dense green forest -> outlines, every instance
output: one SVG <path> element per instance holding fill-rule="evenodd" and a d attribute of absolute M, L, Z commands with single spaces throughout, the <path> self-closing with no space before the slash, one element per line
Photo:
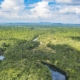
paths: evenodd
<path fill-rule="evenodd" d="M 43 26 L 30 26 L 20 27 L 15 26 L 13 27 L 9 26 L 5 27 L 1 26 L 0 29 L 0 55 L 2 55 L 5 57 L 4 60 L 0 60 L 0 80 L 51 80 L 51 74 L 48 68 L 43 65 L 40 61 L 43 61 L 54 65 L 62 70 L 66 72 L 66 73 L 69 78 L 69 80 L 80 80 L 80 27 L 64 27 Z M 35 39 L 37 40 L 34 40 Z"/>

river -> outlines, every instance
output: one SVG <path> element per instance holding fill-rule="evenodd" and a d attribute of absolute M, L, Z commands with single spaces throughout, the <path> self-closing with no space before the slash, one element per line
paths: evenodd
<path fill-rule="evenodd" d="M 4 58 L 4 56 L 0 55 L 0 60 L 3 60 Z"/>
<path fill-rule="evenodd" d="M 47 68 L 48 66 L 48 68 L 50 71 L 52 75 L 52 80 L 68 80 L 68 78 L 65 72 L 62 70 L 53 65 L 43 62 L 40 63 L 44 64 Z"/>
<path fill-rule="evenodd" d="M 48 67 L 52 75 L 52 80 L 66 80 L 65 75 L 64 75 L 57 71 L 55 71 L 52 69 L 51 69 Z"/>

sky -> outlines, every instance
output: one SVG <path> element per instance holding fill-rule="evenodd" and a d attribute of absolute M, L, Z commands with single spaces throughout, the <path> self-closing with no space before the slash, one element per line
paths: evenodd
<path fill-rule="evenodd" d="M 17 23 L 17 22 L 19 23 L 32 22 L 30 23 L 35 22 L 46 22 L 61 23 L 76 24 L 80 24 L 80 0 L 0 0 L 0 23 Z"/>

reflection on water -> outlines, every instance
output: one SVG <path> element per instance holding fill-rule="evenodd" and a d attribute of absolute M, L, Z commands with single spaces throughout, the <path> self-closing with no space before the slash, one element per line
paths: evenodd
<path fill-rule="evenodd" d="M 66 80 L 64 75 L 56 71 L 53 71 L 51 68 L 50 71 L 52 74 L 52 80 Z"/>
<path fill-rule="evenodd" d="M 69 77 L 68 77 L 64 71 L 53 65 L 45 62 L 40 62 L 43 64 L 47 67 L 48 67 L 48 68 L 50 71 L 52 75 L 52 80 L 68 80 Z"/>
<path fill-rule="evenodd" d="M 52 75 L 52 80 L 66 80 L 65 75 L 64 75 L 57 71 L 55 71 L 52 69 L 47 65 L 46 65 L 49 69 Z"/>
<path fill-rule="evenodd" d="M 3 60 L 4 58 L 4 56 L 0 56 L 0 60 Z"/>

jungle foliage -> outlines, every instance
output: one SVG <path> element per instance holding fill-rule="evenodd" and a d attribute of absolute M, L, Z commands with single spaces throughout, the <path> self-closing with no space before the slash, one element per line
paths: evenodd
<path fill-rule="evenodd" d="M 3 27 L 0 27 L 0 55 L 2 55 L 5 57 L 4 60 L 0 60 L 0 80 L 51 80 L 51 74 L 47 67 L 46 67 L 38 61 L 43 61 L 52 64 L 66 72 L 68 77 L 69 77 L 69 80 L 80 80 L 80 27 L 55 27 L 51 26 L 49 27 L 43 26 L 39 27 L 41 26 L 36 27 L 38 26 L 18 27 L 14 26 L 14 27 L 9 26 L 5 27 L 1 26 Z M 36 38 L 37 38 L 36 41 L 32 41 Z"/>

